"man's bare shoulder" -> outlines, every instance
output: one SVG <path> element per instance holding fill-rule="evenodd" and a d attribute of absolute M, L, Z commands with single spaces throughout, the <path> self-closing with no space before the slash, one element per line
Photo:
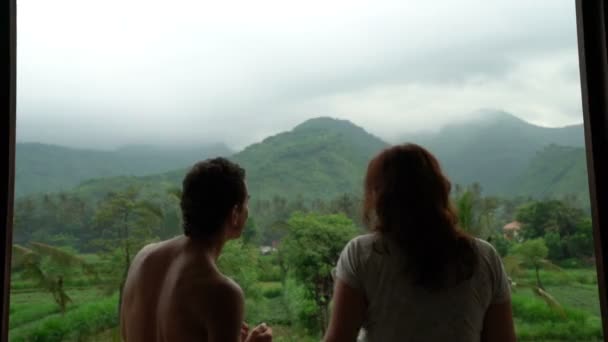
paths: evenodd
<path fill-rule="evenodd" d="M 202 315 L 209 326 L 226 326 L 230 320 L 235 318 L 239 321 L 239 325 L 242 319 L 244 304 L 244 297 L 243 292 L 239 285 L 231 279 L 222 275 L 208 287 L 208 291 L 205 296 Z"/>
<path fill-rule="evenodd" d="M 244 296 L 243 292 L 241 288 L 235 281 L 230 278 L 220 274 L 210 285 L 210 293 L 214 293 L 217 297 L 231 298 L 233 300 L 243 300 Z"/>
<path fill-rule="evenodd" d="M 231 279 L 218 273 L 211 276 L 194 277 L 187 280 L 191 283 L 187 288 L 198 289 L 187 294 L 191 301 L 200 301 L 211 304 L 232 303 L 244 302 L 244 295 L 240 286 Z"/>
<path fill-rule="evenodd" d="M 139 264 L 148 258 L 148 257 L 163 256 L 174 251 L 174 246 L 178 239 L 172 239 L 163 241 L 150 243 L 146 245 L 137 253 L 133 259 L 133 265 Z"/>

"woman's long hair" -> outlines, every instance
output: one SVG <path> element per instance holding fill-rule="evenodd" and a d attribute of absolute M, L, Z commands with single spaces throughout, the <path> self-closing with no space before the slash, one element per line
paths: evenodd
<path fill-rule="evenodd" d="M 458 228 L 457 215 L 450 201 L 451 184 L 444 175 L 436 158 L 424 148 L 414 144 L 405 144 L 387 148 L 370 161 L 365 181 L 364 220 L 369 228 L 396 241 L 405 257 L 407 272 L 412 275 L 414 283 L 430 290 L 438 290 L 458 283 L 471 277 L 476 266 L 476 259 L 473 238 Z"/>

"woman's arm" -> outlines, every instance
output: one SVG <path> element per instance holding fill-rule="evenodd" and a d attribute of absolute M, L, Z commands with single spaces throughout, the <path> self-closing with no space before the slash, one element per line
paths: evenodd
<path fill-rule="evenodd" d="M 515 332 L 512 314 L 511 301 L 509 300 L 505 302 L 497 304 L 491 304 L 486 312 L 484 320 L 481 341 L 502 342 L 515 342 L 516 340 Z"/>
<path fill-rule="evenodd" d="M 356 341 L 358 334 L 363 322 L 367 308 L 366 300 L 363 293 L 359 290 L 351 287 L 341 280 L 337 278 L 333 299 L 333 307 L 329 327 L 324 339 L 325 342 L 352 342 Z"/>

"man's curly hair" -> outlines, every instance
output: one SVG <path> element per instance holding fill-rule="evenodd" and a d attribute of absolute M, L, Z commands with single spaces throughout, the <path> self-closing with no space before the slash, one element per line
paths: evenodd
<path fill-rule="evenodd" d="M 182 213 L 184 234 L 192 238 L 209 238 L 217 234 L 235 206 L 240 206 L 244 204 L 247 196 L 247 192 L 245 184 L 245 170 L 238 165 L 224 158 L 215 158 L 199 162 L 193 166 L 185 177 L 182 184 L 182 194 L 180 204 Z"/>

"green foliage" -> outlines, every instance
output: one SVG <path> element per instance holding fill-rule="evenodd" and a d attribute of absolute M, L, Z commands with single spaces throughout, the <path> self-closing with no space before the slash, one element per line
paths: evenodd
<path fill-rule="evenodd" d="M 513 245 L 513 242 L 507 239 L 501 234 L 495 234 L 489 238 L 488 241 L 489 242 L 493 245 L 501 257 L 503 257 L 507 256 Z"/>
<path fill-rule="evenodd" d="M 333 283 L 331 272 L 337 261 L 342 250 L 348 241 L 357 234 L 357 230 L 352 221 L 342 215 L 300 214 L 296 213 L 288 220 L 289 232 L 286 238 L 280 247 L 280 252 L 284 255 L 288 269 L 294 276 L 307 290 L 314 300 L 317 306 L 318 328 L 323 332 L 328 322 L 328 307 L 333 288 Z"/>
<path fill-rule="evenodd" d="M 558 232 L 550 232 L 545 235 L 544 239 L 548 250 L 548 255 L 551 260 L 562 260 L 566 257 L 564 248 L 564 244 Z"/>
<path fill-rule="evenodd" d="M 259 234 L 259 233 L 254 220 L 251 216 L 247 220 L 244 230 L 242 234 L 242 239 L 245 244 L 254 243 L 258 240 Z"/>
<path fill-rule="evenodd" d="M 532 267 L 540 266 L 543 261 L 546 260 L 548 253 L 548 249 L 542 237 L 537 239 L 529 240 L 524 242 L 520 244 L 515 247 L 514 252 L 515 253 L 523 257 L 523 262 L 528 265 Z"/>
<path fill-rule="evenodd" d="M 366 165 L 370 158 L 388 144 L 347 121 L 324 118 L 308 120 L 290 131 L 267 138 L 260 143 L 251 145 L 233 156 L 233 159 L 245 167 L 251 194 L 258 198 L 270 199 L 276 196 L 284 196 L 294 198 L 300 193 L 310 199 L 316 198 L 329 199 L 343 193 L 360 193 Z"/>
<path fill-rule="evenodd" d="M 546 201 L 534 201 L 520 208 L 517 214 L 517 218 L 522 224 L 522 235 L 529 239 L 544 237 L 549 251 L 548 255 L 551 260 L 558 261 L 575 257 L 580 258 L 587 258 L 593 256 L 593 240 L 591 222 L 587 214 L 582 210 L 565 201 L 551 200 Z"/>
<path fill-rule="evenodd" d="M 52 195 L 44 195 L 17 200 L 14 211 L 14 244 L 25 244 L 31 241 L 36 241 L 60 247 L 73 247 L 82 242 L 87 235 L 85 228 L 90 226 L 93 208 L 91 204 L 81 197 L 73 193 L 61 193 Z"/>
<path fill-rule="evenodd" d="M 77 308 L 68 312 L 63 316 L 50 316 L 44 319 L 34 327 L 29 328 L 25 326 L 11 330 L 9 339 L 16 342 L 21 341 L 42 341 L 46 342 L 61 341 L 68 339 L 80 339 L 105 329 L 113 327 L 118 324 L 118 318 L 116 314 L 116 298 L 111 297 L 101 300 L 81 305 Z"/>
<path fill-rule="evenodd" d="M 80 257 L 52 246 L 31 241 L 29 249 L 18 245 L 13 246 L 12 270 L 21 271 L 21 275 L 34 281 L 35 285 L 48 292 L 52 295 L 61 312 L 65 313 L 67 306 L 72 300 L 65 291 L 64 280 L 73 274 L 73 269 L 78 269 L 93 277 L 97 276 L 96 272 L 93 267 Z"/>
<path fill-rule="evenodd" d="M 283 302 L 286 308 L 288 318 L 295 326 L 306 330 L 310 332 L 319 332 L 318 312 L 319 310 L 309 290 L 292 276 L 287 276 L 284 287 L 283 298 Z"/>
<path fill-rule="evenodd" d="M 534 201 L 523 207 L 517 212 L 517 220 L 522 223 L 522 233 L 525 238 L 535 238 L 542 237 L 549 232 L 553 232 L 557 233 L 561 236 L 567 236 L 577 232 L 577 227 L 587 216 L 583 210 L 572 205 L 565 201 L 553 200 L 546 201 Z"/>
<path fill-rule="evenodd" d="M 514 294 L 512 298 L 513 313 L 515 318 L 518 340 L 563 340 L 572 341 L 595 340 L 602 340 L 602 335 L 601 324 L 590 314 L 584 311 L 573 309 L 566 309 L 565 317 L 558 312 L 550 308 L 540 300 L 518 294 Z"/>
<path fill-rule="evenodd" d="M 9 329 L 12 329 L 26 323 L 35 321 L 43 318 L 49 315 L 53 314 L 60 313 L 60 309 L 55 302 L 51 303 L 37 303 L 34 305 L 20 305 L 23 307 L 16 306 L 11 303 L 11 311 L 9 317 Z"/>
<path fill-rule="evenodd" d="M 562 338 L 577 340 L 600 336 L 596 278 L 593 270 L 570 269 L 560 272 L 548 259 L 574 267 L 593 263 L 591 227 L 587 212 L 577 207 L 586 184 L 580 150 L 553 146 L 534 154 L 550 142 L 576 146 L 581 144 L 572 132 L 580 128 L 546 129 L 524 123 L 506 114 L 501 114 L 472 126 L 456 126 L 419 141 L 436 153 L 454 183 L 474 184 L 466 188 L 457 187 L 454 196 L 462 228 L 477 236 L 488 238 L 504 258 L 507 271 L 516 280 L 514 304 L 519 339 L 543 340 Z M 246 319 L 251 324 L 265 321 L 275 325 L 276 341 L 318 341 L 327 321 L 327 310 L 333 283 L 330 275 L 344 244 L 361 229 L 361 186 L 367 162 L 385 143 L 349 122 L 321 118 L 306 122 L 293 130 L 265 139 L 232 157 L 247 169 L 249 187 L 253 197 L 250 206 L 252 219 L 248 222 L 242 240 L 227 244 L 219 261 L 220 269 L 239 283 L 246 294 Z M 93 281 L 80 269 L 63 282 L 72 300 L 77 292 L 71 286 L 107 286 L 112 293 L 120 286 L 133 254 L 145 243 L 181 233 L 181 217 L 179 209 L 179 185 L 185 173 L 184 167 L 201 158 L 197 155 L 162 170 L 177 169 L 158 175 L 109 177 L 86 180 L 73 190 L 65 193 L 24 196 L 35 188 L 62 189 L 88 178 L 132 173 L 95 153 L 89 153 L 113 171 L 102 175 L 83 176 L 98 164 L 90 158 L 77 160 L 79 170 L 64 171 L 78 157 L 65 157 L 71 153 L 55 156 L 64 166 L 49 165 L 47 185 L 33 179 L 18 162 L 18 200 L 15 207 L 15 242 L 24 246 L 33 240 L 59 247 L 61 251 L 76 255 L 76 251 L 100 254 L 93 261 L 104 278 Z M 66 308 L 65 319 L 60 320 L 54 299 L 37 294 L 11 307 L 11 340 L 63 340 L 76 339 L 116 325 L 116 299 L 108 298 L 108 316 L 96 316 L 95 310 L 88 312 L 75 302 Z M 503 238 L 501 227 L 517 217 L 524 225 L 525 242 L 519 245 Z M 12 288 L 33 291 L 37 283 L 23 269 L 14 271 Z M 67 266 L 57 266 L 51 258 L 37 259 L 22 249 L 24 259 L 39 262 L 39 268 L 48 274 L 64 271 Z M 279 243 L 279 252 L 260 256 L 259 246 Z M 512 198 L 482 197 L 481 184 L 489 194 L 510 194 Z M 26 157 L 44 162 L 41 150 Z M 59 178 L 70 178 L 68 183 L 56 182 L 58 170 L 63 170 Z M 129 162 L 139 168 L 141 159 L 131 157 Z M 560 198 L 567 193 L 577 194 L 578 199 Z M 527 172 L 513 185 L 514 178 L 527 168 Z M 537 201 L 532 201 L 516 194 L 536 196 Z M 148 166 L 145 173 L 160 172 Z M 544 196 L 559 200 L 537 200 Z"/>
<path fill-rule="evenodd" d="M 576 231 L 564 238 L 565 249 L 570 257 L 574 257 L 583 258 L 591 256 L 594 254 L 593 233 L 591 219 L 587 217 L 577 222 Z"/>
<path fill-rule="evenodd" d="M 279 282 L 266 282 L 264 283 L 258 283 L 258 286 L 261 288 L 263 296 L 270 299 L 275 298 L 282 296 L 283 292 L 283 285 Z"/>
<path fill-rule="evenodd" d="M 457 211 L 460 228 L 469 233 L 477 237 L 485 239 L 494 235 L 498 227 L 496 220 L 498 205 L 498 199 L 493 197 L 483 197 L 481 187 L 478 183 L 474 183 L 466 188 L 456 185 L 453 198 Z"/>
<path fill-rule="evenodd" d="M 244 244 L 241 240 L 234 240 L 227 243 L 224 247 L 218 261 L 218 266 L 221 272 L 235 280 L 240 285 L 244 292 L 246 297 L 258 295 L 257 290 L 254 285 L 258 282 L 258 273 L 257 268 L 259 253 L 254 246 Z"/>
<path fill-rule="evenodd" d="M 263 255 L 259 257 L 258 267 L 259 271 L 259 280 L 263 282 L 279 282 L 283 280 L 283 275 L 278 260 L 277 253 L 272 253 L 267 255 Z"/>
<path fill-rule="evenodd" d="M 131 262 L 136 252 L 146 244 L 157 238 L 157 234 L 160 229 L 163 213 L 159 206 L 147 200 L 140 198 L 140 189 L 136 187 L 130 187 L 124 191 L 108 194 L 99 204 L 95 213 L 94 222 L 95 227 L 101 232 L 101 236 L 94 242 L 104 253 L 107 268 L 108 292 L 111 293 L 117 289 L 119 290 L 119 304 L 122 299 L 122 293 L 124 285 Z"/>

